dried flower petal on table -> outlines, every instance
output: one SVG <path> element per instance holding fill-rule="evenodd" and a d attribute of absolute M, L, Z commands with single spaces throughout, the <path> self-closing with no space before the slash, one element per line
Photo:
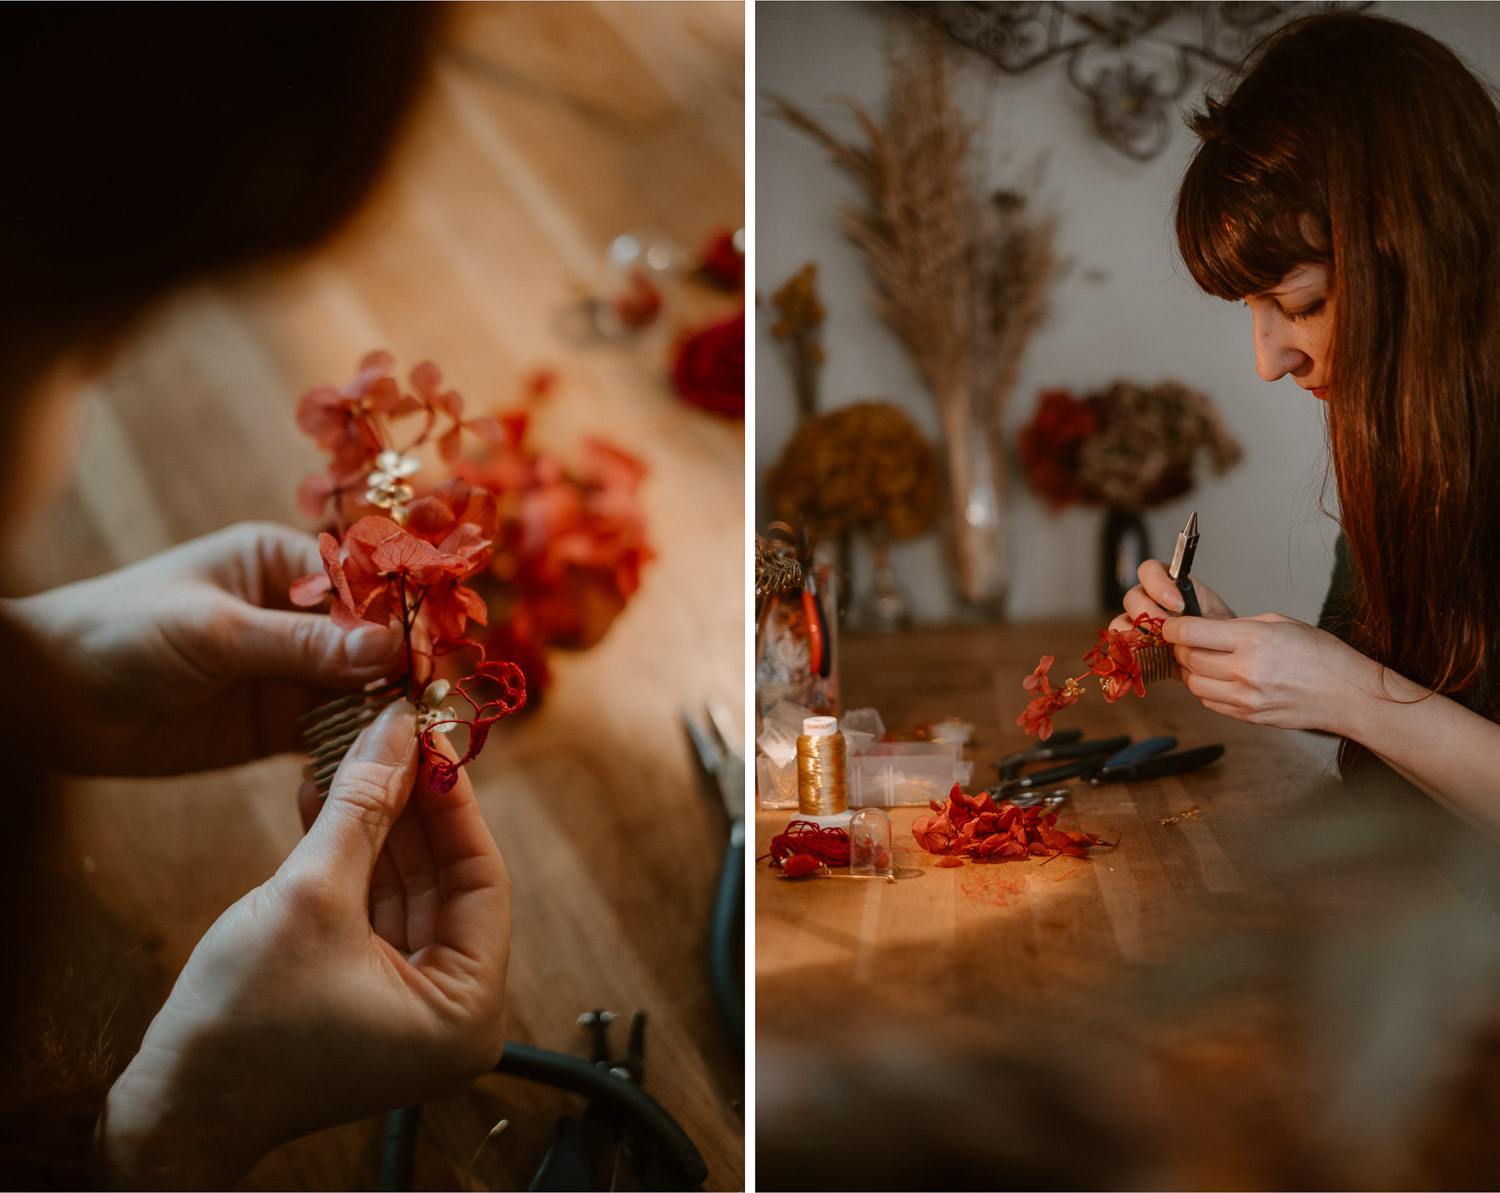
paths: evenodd
<path fill-rule="evenodd" d="M 578 468 L 567 468 L 559 458 L 534 449 L 527 444 L 528 416 L 524 409 L 500 417 L 507 442 L 493 446 L 484 455 L 459 461 L 455 470 L 476 486 L 501 494 L 503 500 L 490 575 L 505 596 L 497 605 L 489 642 L 490 652 L 519 661 L 533 690 L 539 693 L 548 681 L 544 652 L 555 645 L 578 650 L 597 642 L 639 587 L 643 566 L 653 558 L 637 490 L 647 471 L 642 460 L 600 439 L 585 439 Z"/>
<path fill-rule="evenodd" d="M 959 855 L 982 861 L 999 861 L 1036 856 L 1060 856 L 1087 857 L 1088 847 L 1102 843 L 1098 834 L 1069 830 L 1056 830 L 1057 814 L 1034 807 L 1021 808 L 1004 800 L 997 805 L 987 791 L 972 797 L 955 784 L 945 804 L 929 801 L 936 815 L 920 817 L 912 825 L 913 836 L 922 850 L 943 856 L 936 864 L 945 868 L 962 864 Z"/>
<path fill-rule="evenodd" d="M 961 838 L 958 830 L 946 816 L 919 817 L 913 824 L 912 831 L 918 845 L 927 852 L 938 854 L 948 853 L 957 848 Z"/>

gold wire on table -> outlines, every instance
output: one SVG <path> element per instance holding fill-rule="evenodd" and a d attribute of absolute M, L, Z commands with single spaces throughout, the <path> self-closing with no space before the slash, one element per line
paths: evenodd
<path fill-rule="evenodd" d="M 474 1152 L 463 1174 L 462 1187 L 467 1190 L 471 1188 L 472 1172 L 475 1164 L 488 1144 L 509 1126 L 508 1119 L 501 1119 L 486 1135 Z"/>
<path fill-rule="evenodd" d="M 800 735 L 797 741 L 797 756 L 799 811 L 801 815 L 822 816 L 838 814 L 847 810 L 846 749 L 844 735 L 836 732 L 830 735 Z"/>

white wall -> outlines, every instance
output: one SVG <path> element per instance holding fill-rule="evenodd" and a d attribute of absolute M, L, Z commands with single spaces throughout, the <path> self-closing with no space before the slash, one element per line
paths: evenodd
<path fill-rule="evenodd" d="M 954 50 L 959 93 L 970 114 L 984 122 L 980 140 L 1000 183 L 1045 152 L 1044 199 L 1060 214 L 1059 250 L 1074 264 L 1052 293 L 1052 316 L 1033 341 L 1007 415 L 1012 431 L 1030 417 L 1039 390 L 1058 385 L 1086 393 L 1120 377 L 1145 382 L 1173 377 L 1210 395 L 1245 448 L 1245 461 L 1224 478 L 1203 477 L 1193 494 L 1147 516 L 1155 555 L 1167 555 L 1189 510 L 1198 509 L 1203 535 L 1195 568 L 1241 615 L 1272 611 L 1314 620 L 1327 586 L 1335 528 L 1319 507 L 1327 461 L 1319 404 L 1287 378 L 1267 386 L 1254 373 L 1248 313 L 1199 292 L 1176 257 L 1169 215 L 1177 181 L 1191 153 L 1191 135 L 1175 120 L 1173 140 L 1159 158 L 1145 165 L 1126 158 L 1094 136 L 1085 101 L 1067 82 L 1060 63 L 1047 64 L 1020 78 L 1005 77 L 968 51 Z M 936 413 L 905 353 L 873 312 L 863 259 L 838 230 L 834 208 L 857 197 L 854 185 L 813 142 L 769 115 L 764 99 L 756 99 L 756 286 L 762 301 L 808 259 L 818 260 L 827 317 L 822 409 L 873 396 L 894 400 L 937 442 Z M 762 3 L 755 5 L 757 93 L 780 92 L 837 130 L 853 133 L 852 119 L 833 100 L 847 95 L 879 114 L 884 96 L 884 47 L 894 16 L 864 3 Z M 1012 588 L 1007 612 L 1014 619 L 1095 613 L 1099 511 L 1085 508 L 1050 516 L 1012 466 L 1009 481 Z M 1373 11 L 1423 28 L 1457 49 L 1487 78 L 1500 79 L 1500 5 L 1489 3 L 1381 3 Z M 763 310 L 756 323 L 756 417 L 757 523 L 769 517 L 760 483 L 796 422 L 789 378 Z M 933 533 L 893 551 L 899 577 L 919 620 L 942 621 L 953 612 L 940 542 Z"/>

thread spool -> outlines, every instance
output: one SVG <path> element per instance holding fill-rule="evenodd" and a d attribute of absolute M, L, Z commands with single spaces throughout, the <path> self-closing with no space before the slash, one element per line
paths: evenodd
<path fill-rule="evenodd" d="M 817 716 L 804 719 L 802 735 L 797 739 L 797 759 L 799 818 L 824 826 L 846 827 L 851 817 L 847 804 L 845 739 L 839 731 L 836 717 Z"/>

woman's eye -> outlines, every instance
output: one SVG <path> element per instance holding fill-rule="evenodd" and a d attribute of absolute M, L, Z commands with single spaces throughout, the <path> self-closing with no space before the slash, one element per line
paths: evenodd
<path fill-rule="evenodd" d="M 1324 308 L 1326 299 L 1318 299 L 1310 305 L 1298 311 L 1285 311 L 1286 318 L 1293 321 L 1300 321 L 1308 318 L 1316 314 Z"/>

